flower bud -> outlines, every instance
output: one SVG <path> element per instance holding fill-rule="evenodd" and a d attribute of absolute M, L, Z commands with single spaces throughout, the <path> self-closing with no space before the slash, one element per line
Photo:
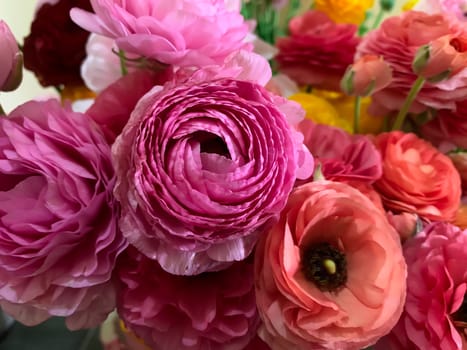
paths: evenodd
<path fill-rule="evenodd" d="M 22 69 L 23 63 L 22 54 L 10 29 L 6 23 L 0 20 L 0 60 L 2 63 L 0 66 L 0 91 L 11 91 L 17 88 L 21 82 L 22 78 Z"/>
<path fill-rule="evenodd" d="M 448 78 L 455 74 L 467 66 L 467 36 L 461 37 L 455 37 L 451 35 L 446 35 L 436 39 L 426 45 L 421 46 L 416 53 L 412 64 L 412 68 L 415 73 L 433 83 L 439 82 Z"/>
<path fill-rule="evenodd" d="M 384 11 L 388 12 L 392 10 L 395 4 L 395 0 L 380 0 L 379 2 L 380 6 Z"/>
<path fill-rule="evenodd" d="M 392 81 L 392 71 L 389 65 L 380 57 L 373 55 L 365 55 L 348 68 L 341 81 L 341 88 L 347 95 L 368 96 L 386 87 Z"/>

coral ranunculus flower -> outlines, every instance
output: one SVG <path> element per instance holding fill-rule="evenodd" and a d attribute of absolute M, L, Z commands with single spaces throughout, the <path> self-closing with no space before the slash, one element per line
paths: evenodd
<path fill-rule="evenodd" d="M 467 275 L 465 262 L 467 261 L 467 230 L 463 231 L 457 227 L 446 223 L 435 223 L 428 226 L 414 238 L 408 241 L 404 246 L 404 255 L 408 265 L 407 288 L 407 296 L 404 311 L 398 323 L 391 333 L 377 344 L 376 349 L 381 350 L 457 350 L 466 349 L 467 343 L 467 335 L 466 331 L 467 323 Z"/>
<path fill-rule="evenodd" d="M 398 131 L 378 135 L 374 141 L 377 148 L 381 153 L 383 165 L 383 176 L 373 184 L 381 195 L 385 207 L 396 212 L 403 212 L 414 213 L 429 220 L 448 221 L 453 219 L 460 204 L 461 192 L 461 182 L 460 177 L 451 160 L 445 155 L 440 152 L 429 143 L 419 138 L 414 134 L 408 134 Z"/>
<path fill-rule="evenodd" d="M 348 66 L 353 63 L 354 57 L 359 40 L 356 34 L 357 26 L 350 24 L 336 24 L 325 14 L 319 11 L 310 11 L 292 19 L 289 24 L 290 35 L 284 38 L 280 38 L 277 43 L 279 50 L 276 59 L 279 65 L 279 71 L 287 75 L 299 84 L 338 91 L 340 90 L 340 81 Z"/>
<path fill-rule="evenodd" d="M 161 269 L 157 262 L 146 257 L 131 247 L 119 260 L 117 272 L 120 283 L 117 310 L 126 327 L 153 349 L 164 350 L 204 350 L 245 349 L 246 345 L 255 337 L 259 321 L 255 298 L 253 262 L 249 259 L 239 262 L 222 271 L 205 273 L 195 276 L 178 276 L 170 274 Z"/>
<path fill-rule="evenodd" d="M 7 118 L 0 118 L 0 305 L 15 318 L 28 325 L 38 324 L 51 316 L 66 317 L 67 327 L 74 329 L 98 326 L 115 307 L 115 292 L 110 279 L 117 255 L 125 248 L 126 243 L 117 227 L 119 207 L 112 194 L 115 181 L 115 174 L 111 163 L 110 148 L 99 128 L 85 115 L 62 108 L 56 99 L 42 102 L 29 102 L 15 109 Z"/>
<path fill-rule="evenodd" d="M 118 48 L 126 52 L 158 61 L 166 64 L 182 66 L 194 66 L 199 67 L 223 62 L 228 55 L 242 48 L 251 47 L 243 41 L 249 32 L 248 26 L 239 12 L 228 10 L 223 0 L 166 0 L 160 1 L 146 0 L 135 2 L 130 2 L 122 0 L 90 0 L 95 14 L 77 9 L 71 10 L 71 16 L 76 23 L 92 32 L 114 39 Z"/>
<path fill-rule="evenodd" d="M 297 187 L 291 194 L 279 221 L 259 243 L 255 257 L 256 294 L 259 311 L 264 324 L 260 327 L 259 334 L 273 350 L 305 349 L 354 350 L 363 348 L 374 343 L 382 336 L 388 333 L 396 323 L 403 309 L 406 285 L 406 268 L 398 235 L 388 222 L 384 213 L 359 191 L 343 183 L 324 181 L 316 181 Z"/>
<path fill-rule="evenodd" d="M 288 120 L 301 120 L 304 111 L 295 103 L 271 94 L 261 86 L 253 83 L 228 79 L 155 87 L 140 100 L 123 131 L 115 142 L 112 149 L 117 175 L 116 195 L 122 206 L 121 230 L 127 239 L 147 256 L 157 260 L 166 271 L 176 274 L 191 275 L 224 268 L 250 254 L 260 234 L 278 218 L 297 177 L 306 178 L 312 174 L 313 164 L 312 157 L 302 144 L 303 136 L 289 125 Z"/>
<path fill-rule="evenodd" d="M 364 55 L 373 55 L 382 56 L 392 69 L 393 79 L 388 86 L 373 95 L 373 104 L 371 112 L 375 114 L 384 115 L 391 111 L 399 111 L 417 77 L 412 69 L 412 63 L 419 48 L 444 36 L 451 36 L 452 44 L 460 49 L 458 55 L 466 55 L 462 53 L 467 47 L 465 40 L 467 32 L 467 27 L 461 22 L 452 17 L 440 14 L 432 15 L 415 11 L 409 11 L 397 16 L 390 17 L 383 22 L 379 28 L 365 35 L 357 50 L 357 57 Z M 426 83 L 417 96 L 411 107 L 411 112 L 419 113 L 431 108 L 436 109 L 455 109 L 455 102 L 467 99 L 467 66 L 447 78 L 437 83 Z"/>

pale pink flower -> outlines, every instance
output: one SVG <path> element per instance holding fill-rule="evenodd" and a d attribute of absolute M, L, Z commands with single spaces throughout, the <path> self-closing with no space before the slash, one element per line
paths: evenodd
<path fill-rule="evenodd" d="M 146 0 L 135 2 L 130 2 L 122 0 L 90 0 L 95 14 L 74 8 L 71 12 L 71 16 L 74 21 L 89 31 L 114 39 L 118 48 L 126 52 L 158 61 L 162 63 L 181 66 L 195 66 L 199 67 L 223 62 L 228 55 L 240 49 L 250 47 L 244 41 L 249 29 L 240 13 L 228 10 L 223 0 L 168 0 L 156 1 Z"/>
<path fill-rule="evenodd" d="M 0 91 L 10 91 L 16 89 L 22 81 L 23 56 L 17 44 L 16 40 L 7 24 L 0 19 Z"/>
<path fill-rule="evenodd" d="M 467 336 L 465 332 L 467 307 L 466 303 L 467 279 L 467 270 L 464 265 L 467 260 L 467 230 L 463 231 L 457 227 L 446 223 L 435 223 L 428 226 L 414 238 L 404 244 L 404 256 L 408 265 L 407 288 L 407 296 L 404 311 L 398 323 L 389 336 L 382 339 L 375 348 L 379 350 L 457 350 L 466 349 L 467 341 Z"/>
<path fill-rule="evenodd" d="M 411 67 L 416 53 L 422 45 L 426 45 L 435 40 L 447 35 L 453 38 L 466 36 L 467 32 L 467 27 L 456 19 L 442 14 L 430 15 L 423 12 L 407 11 L 400 15 L 387 18 L 380 27 L 364 36 L 361 43 L 357 49 L 357 57 L 364 55 L 373 55 L 382 56 L 392 69 L 393 79 L 387 87 L 375 93 L 372 97 L 371 113 L 378 115 L 383 115 L 400 109 L 417 77 Z M 430 108 L 437 109 L 454 109 L 456 101 L 467 99 L 467 65 L 465 67 L 448 78 L 436 83 L 426 83 L 411 106 L 411 111 L 416 113 L 424 111 Z"/>
<path fill-rule="evenodd" d="M 6 118 L 0 118 L 0 305 L 15 318 L 28 325 L 37 324 L 52 316 L 66 317 L 67 326 L 72 329 L 98 326 L 115 306 L 115 293 L 111 278 L 116 257 L 127 245 L 117 227 L 119 207 L 112 194 L 115 181 L 115 176 L 110 157 L 110 148 L 99 128 L 87 115 L 73 112 L 68 108 L 62 108 L 58 100 L 29 102 L 17 108 Z"/>
<path fill-rule="evenodd" d="M 416 10 L 426 12 L 431 14 L 442 13 L 450 14 L 460 19 L 464 20 L 465 18 L 464 14 L 466 10 L 467 2 L 466 0 L 419 0 L 413 9 Z"/>
<path fill-rule="evenodd" d="M 91 90 L 95 92 L 100 92 L 117 80 L 122 76 L 119 56 L 116 53 L 112 51 L 115 47 L 114 40 L 97 34 L 91 34 L 88 39 L 86 46 L 86 57 L 81 66 L 81 75 L 86 86 Z"/>

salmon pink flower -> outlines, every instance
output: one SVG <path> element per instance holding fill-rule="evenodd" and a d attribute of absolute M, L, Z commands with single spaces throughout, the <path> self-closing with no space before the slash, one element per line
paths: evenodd
<path fill-rule="evenodd" d="M 365 35 L 357 50 L 356 56 L 371 55 L 382 56 L 392 69 L 393 79 L 388 86 L 372 95 L 372 104 L 370 112 L 375 115 L 385 115 L 392 111 L 400 110 L 410 90 L 417 78 L 412 69 L 412 63 L 417 52 L 421 46 L 428 45 L 438 39 L 437 46 L 443 47 L 441 38 L 444 36 L 445 44 L 453 40 L 451 47 L 443 46 L 453 53 L 457 46 L 456 41 L 463 42 L 467 32 L 467 27 L 461 22 L 452 17 L 441 14 L 430 15 L 422 12 L 409 11 L 397 16 L 393 16 L 386 19 L 379 28 Z M 426 83 L 418 94 L 409 111 L 416 113 L 429 109 L 447 109 L 454 110 L 456 101 L 467 99 L 467 65 L 462 69 L 456 69 L 449 78 L 438 82 Z M 460 46 L 462 52 L 465 50 Z"/>
<path fill-rule="evenodd" d="M 324 181 L 315 181 L 296 188 L 291 194 L 279 221 L 258 244 L 255 256 L 256 295 L 258 307 L 263 323 L 258 333 L 273 350 L 304 349 L 361 349 L 374 343 L 382 336 L 388 333 L 396 323 L 403 309 L 406 285 L 406 267 L 398 235 L 388 222 L 384 213 L 359 191 L 343 183 Z"/>
<path fill-rule="evenodd" d="M 383 176 L 373 184 L 381 195 L 385 208 L 398 212 L 406 212 L 416 214 L 429 220 L 448 221 L 453 219 L 460 204 L 461 192 L 461 183 L 459 174 L 449 158 L 440 152 L 429 143 L 419 138 L 414 134 L 406 134 L 398 131 L 378 135 L 374 140 L 376 147 L 381 152 L 383 168 Z"/>
<path fill-rule="evenodd" d="M 466 349 L 467 343 L 467 335 L 466 331 L 467 321 L 467 271 L 463 262 L 467 261 L 467 230 L 463 231 L 457 227 L 446 223 L 435 223 L 428 226 L 414 238 L 408 241 L 404 246 L 404 254 L 408 267 L 407 290 L 407 297 L 403 313 L 398 323 L 389 336 L 382 339 L 375 348 L 379 350 L 455 350 Z"/>
<path fill-rule="evenodd" d="M 169 65 L 201 67 L 207 65 L 222 63 L 228 55 L 242 48 L 252 48 L 243 41 L 250 31 L 242 16 L 236 11 L 228 11 L 224 0 L 166 0 L 158 1 L 146 0 L 135 2 L 130 2 L 122 0 L 91 0 L 93 14 L 76 8 L 71 11 L 71 16 L 74 21 L 87 30 L 114 39 L 117 47 L 123 51 L 157 61 Z"/>

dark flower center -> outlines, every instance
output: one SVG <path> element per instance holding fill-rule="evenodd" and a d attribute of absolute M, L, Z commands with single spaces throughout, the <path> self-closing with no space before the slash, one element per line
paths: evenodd
<path fill-rule="evenodd" d="M 467 329 L 467 293 L 464 297 L 463 302 L 459 309 L 453 314 L 451 316 L 454 326 L 460 329 Z"/>
<path fill-rule="evenodd" d="M 344 286 L 347 280 L 347 263 L 344 253 L 328 243 L 320 243 L 309 247 L 302 252 L 301 263 L 301 267 L 306 279 L 312 282 L 322 291 L 338 291 Z"/>
<path fill-rule="evenodd" d="M 208 153 L 217 154 L 225 157 L 231 159 L 231 155 L 225 142 L 222 138 L 214 134 L 207 132 L 198 132 L 197 137 L 200 143 L 200 149 L 201 153 Z"/>

